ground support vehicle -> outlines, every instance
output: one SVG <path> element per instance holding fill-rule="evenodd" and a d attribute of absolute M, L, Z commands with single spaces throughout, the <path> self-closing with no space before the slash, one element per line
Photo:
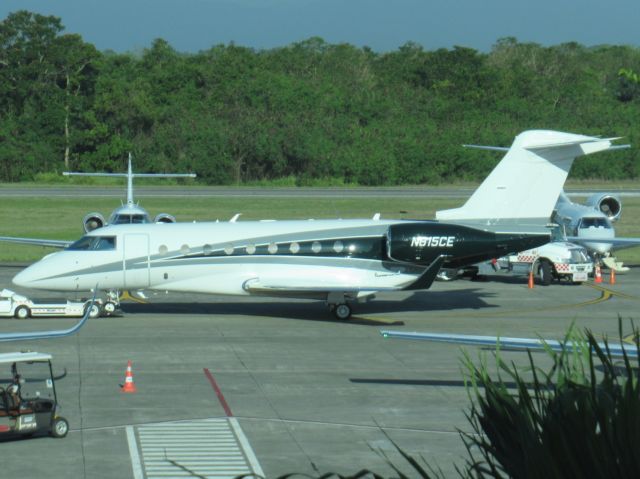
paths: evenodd
<path fill-rule="evenodd" d="M 555 241 L 539 247 L 521 252 L 515 255 L 506 256 L 490 262 L 483 263 L 478 266 L 478 274 L 484 275 L 505 273 L 522 274 L 527 275 L 532 271 L 539 284 L 548 285 L 554 280 L 565 280 L 577 284 L 588 280 L 589 275 L 593 273 L 594 263 L 585 247 L 564 241 Z"/>
<path fill-rule="evenodd" d="M 94 318 L 103 314 L 108 315 L 115 311 L 115 308 L 110 312 L 105 309 L 105 305 L 101 300 L 97 299 L 93 305 L 91 299 L 84 299 L 77 301 L 65 299 L 47 299 L 39 300 L 31 299 L 7 289 L 3 289 L 0 293 L 0 316 L 24 319 L 31 317 L 83 317 L 86 308 L 92 307 L 90 317 Z"/>
<path fill-rule="evenodd" d="M 67 435 L 69 428 L 67 420 L 59 415 L 59 406 L 57 398 L 50 354 L 33 352 L 15 352 L 0 354 L 0 439 L 47 434 L 56 437 L 63 437 Z"/>

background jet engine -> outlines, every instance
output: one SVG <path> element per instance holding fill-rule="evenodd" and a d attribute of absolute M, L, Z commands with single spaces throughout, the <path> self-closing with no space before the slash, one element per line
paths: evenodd
<path fill-rule="evenodd" d="M 169 214 L 165 213 L 160 213 L 154 218 L 154 222 L 157 223 L 174 223 L 176 222 L 175 217 Z"/>
<path fill-rule="evenodd" d="M 83 219 L 83 228 L 86 233 L 90 233 L 89 232 L 101 227 L 105 226 L 105 221 L 103 216 L 100 213 L 94 212 L 86 215 Z"/>
<path fill-rule="evenodd" d="M 622 204 L 620 198 L 615 195 L 607 193 L 597 193 L 590 196 L 585 204 L 600 211 L 608 217 L 610 221 L 615 221 L 619 219 L 622 211 Z"/>

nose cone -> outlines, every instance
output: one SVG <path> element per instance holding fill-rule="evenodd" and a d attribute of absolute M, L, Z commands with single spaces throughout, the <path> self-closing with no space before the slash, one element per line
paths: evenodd
<path fill-rule="evenodd" d="M 14 284 L 23 288 L 57 290 L 68 290 L 64 281 L 65 276 L 61 261 L 58 257 L 59 253 L 53 253 L 26 268 L 15 276 L 12 281 Z"/>
<path fill-rule="evenodd" d="M 38 273 L 38 268 L 34 267 L 37 265 L 33 265 L 28 267 L 13 277 L 12 281 L 14 285 L 24 288 L 37 288 L 36 284 L 41 277 Z"/>

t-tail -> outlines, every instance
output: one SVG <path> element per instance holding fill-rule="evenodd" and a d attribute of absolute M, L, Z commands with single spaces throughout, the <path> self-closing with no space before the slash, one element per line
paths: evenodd
<path fill-rule="evenodd" d="M 570 169 L 575 158 L 593 153 L 621 148 L 621 146 L 613 146 L 611 142 L 617 138 L 601 138 L 547 130 L 530 130 L 517 135 L 510 148 L 488 147 L 469 145 L 464 146 L 507 152 L 505 156 L 461 208 L 437 211 L 435 218 L 442 221 L 459 222 L 479 226 L 503 225 L 540 226 L 548 223 Z"/>

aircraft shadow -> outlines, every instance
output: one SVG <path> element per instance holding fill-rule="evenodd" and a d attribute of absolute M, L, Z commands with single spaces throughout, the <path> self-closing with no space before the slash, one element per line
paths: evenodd
<path fill-rule="evenodd" d="M 274 300 L 265 301 L 258 299 L 239 301 L 194 302 L 190 301 L 181 302 L 167 301 L 153 302 L 153 296 L 148 303 L 122 303 L 121 308 L 124 314 L 173 314 L 262 316 L 303 320 L 345 323 L 334 318 L 328 311 L 326 306 L 322 301 Z M 404 299 L 393 300 L 387 299 L 377 299 L 364 303 L 355 303 L 353 307 L 353 316 L 346 323 L 380 326 L 382 322 L 360 317 L 372 314 L 389 314 L 407 312 L 434 311 L 449 311 L 457 309 L 482 309 L 499 307 L 486 301 L 495 294 L 479 288 L 441 292 L 416 292 Z M 400 325 L 405 323 L 399 320 L 396 324 L 385 321 L 385 325 Z"/>

